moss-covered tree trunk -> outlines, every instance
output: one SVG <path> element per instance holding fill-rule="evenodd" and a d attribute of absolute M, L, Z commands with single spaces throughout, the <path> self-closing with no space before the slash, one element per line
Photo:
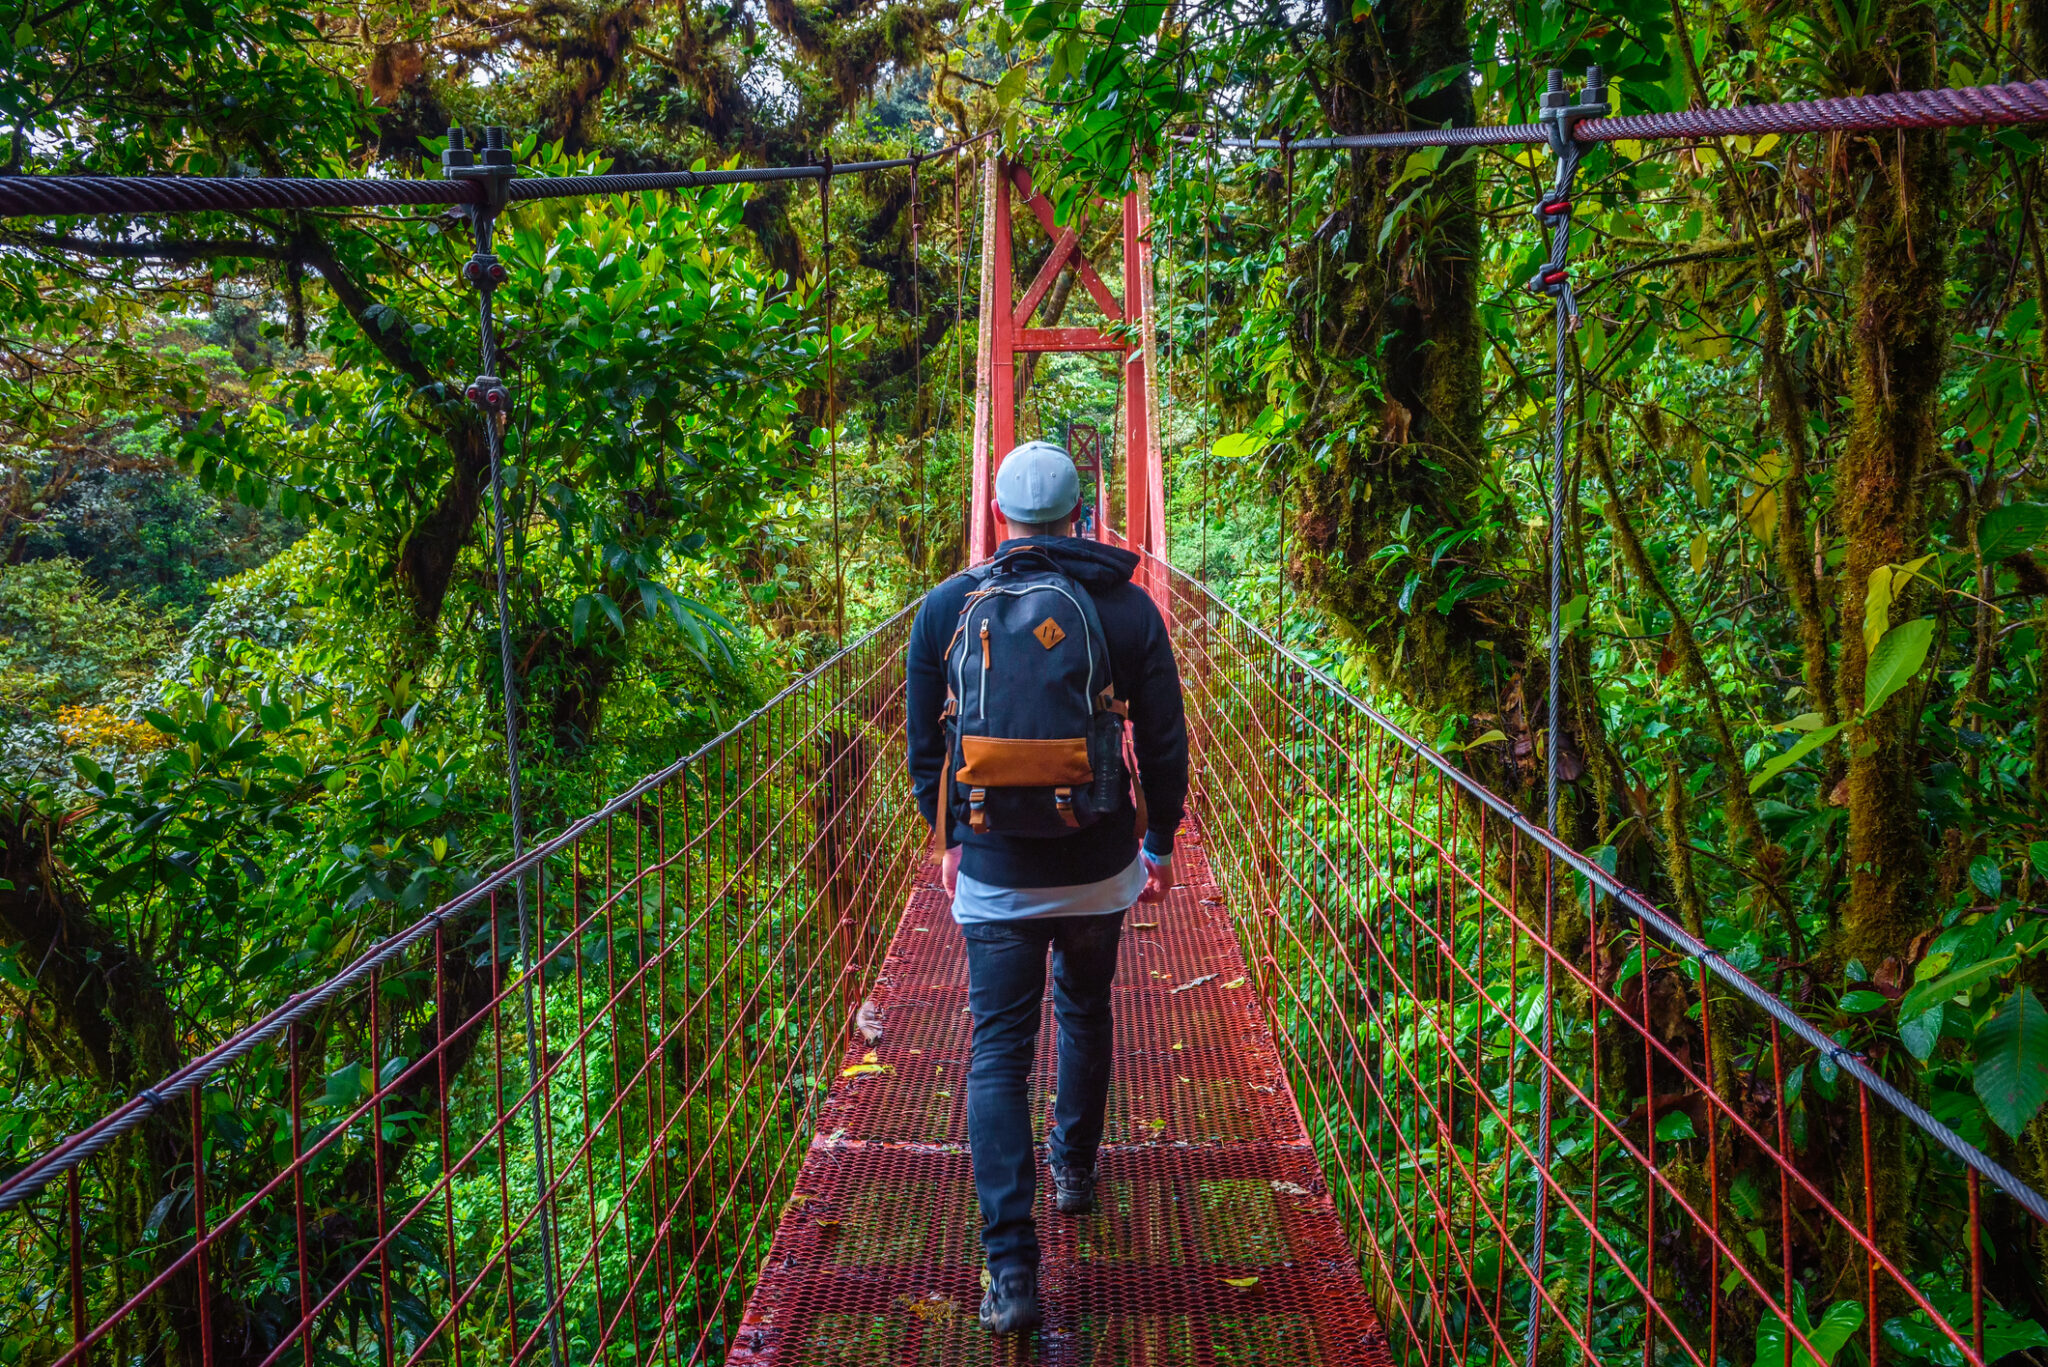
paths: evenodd
<path fill-rule="evenodd" d="M 1863 626 L 1872 571 L 1916 557 L 1926 532 L 1922 474 L 1933 468 L 1947 330 L 1943 300 L 1947 258 L 1943 211 L 1951 195 L 1943 132 L 1913 131 L 1853 138 L 1847 151 L 1852 180 L 1862 187 L 1854 218 L 1858 275 L 1853 294 L 1851 393 L 1852 423 L 1836 474 L 1835 509 L 1847 545 L 1839 596 L 1840 700 L 1845 716 L 1863 708 L 1870 657 Z M 1917 799 L 1913 737 L 1918 690 L 1909 686 L 1851 729 L 1847 793 L 1850 897 L 1842 925 L 1841 953 L 1871 966 L 1903 953 L 1924 924 L 1927 850 Z M 1872 90 L 1925 88 L 1940 83 L 1928 13 L 1901 0 L 1888 0 L 1876 44 L 1863 59 L 1865 86 Z M 1912 616 L 1909 603 L 1892 606 L 1891 621 Z"/>
<path fill-rule="evenodd" d="M 1488 576 L 1506 553 L 1512 520 L 1433 561 L 1428 537 L 1475 525 L 1484 518 L 1487 465 L 1481 406 L 1482 337 L 1476 308 L 1481 245 L 1473 157 L 1449 157 L 1383 236 L 1387 217 L 1415 186 L 1395 187 L 1406 153 L 1352 152 L 1344 210 L 1296 258 L 1297 291 L 1317 302 L 1303 309 L 1299 350 L 1309 413 L 1301 451 L 1328 451 L 1325 460 L 1296 472 L 1301 509 L 1292 532 L 1301 549 L 1300 577 L 1313 600 L 1361 638 L 1376 681 L 1437 716 L 1489 717 L 1528 749 L 1525 717 L 1541 716 L 1539 679 L 1513 697 L 1523 681 L 1526 628 L 1507 589 L 1483 592 L 1437 608 L 1448 587 Z M 1333 65 L 1321 87 L 1331 128 L 1344 134 L 1473 123 L 1472 87 L 1457 79 L 1409 102 L 1404 93 L 1471 59 L 1465 0 L 1395 0 L 1354 21 L 1351 0 L 1330 0 L 1325 14 Z M 1537 768 L 1503 752 L 1469 756 L 1495 786 L 1510 792 Z M 1413 548 L 1405 557 L 1383 553 L 1396 542 Z"/>

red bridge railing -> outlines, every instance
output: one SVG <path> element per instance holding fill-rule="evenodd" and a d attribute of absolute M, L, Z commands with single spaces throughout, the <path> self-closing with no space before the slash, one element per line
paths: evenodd
<path fill-rule="evenodd" d="M 2048 1203 L 1683 927 L 1535 824 L 1187 578 L 1155 563 L 1155 591 L 1168 608 L 1189 701 L 1197 796 L 1213 870 L 1233 913 L 1302 1109 L 1397 1354 L 1409 1362 L 1572 1362 L 1812 1367 L 1838 1360 L 1985 1364 L 2019 1341 L 1998 1329 L 2034 1310 Z"/>
<path fill-rule="evenodd" d="M 9 1254 L 40 1275 L 40 1294 L 0 1306 L 8 1362 L 233 1365 L 717 1361 L 813 1132 L 817 1105 L 920 861 L 924 827 L 903 785 L 903 613 L 797 684 L 730 733 L 635 788 L 0 1184 L 0 1224 Z"/>
<path fill-rule="evenodd" d="M 924 831 L 903 781 L 903 613 L 710 745 L 647 781 L 0 1182 L 0 1234 L 29 1292 L 0 1305 L 7 1362 L 408 1367 L 418 1362 L 720 1361 L 818 1122 L 818 1106 L 918 869 Z M 1798 1367 L 1899 1360 L 1979 1367 L 2019 1344 L 2048 1204 L 1681 926 L 1183 577 L 1152 561 L 1143 574 L 1168 613 L 1187 686 L 1198 820 L 1293 1088 L 1394 1350 L 1404 1361 Z"/>

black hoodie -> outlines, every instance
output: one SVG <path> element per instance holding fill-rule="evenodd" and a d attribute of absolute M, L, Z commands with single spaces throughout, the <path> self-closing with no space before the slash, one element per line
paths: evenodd
<path fill-rule="evenodd" d="M 1165 624 L 1153 600 L 1130 580 L 1140 560 L 1133 552 L 1095 541 L 1069 537 L 1034 537 L 1002 542 L 997 553 L 1025 545 L 1044 547 L 1064 572 L 1087 589 L 1093 600 L 1107 640 L 1117 696 L 1129 700 L 1132 743 L 1147 807 L 1146 849 L 1169 855 L 1183 814 L 1188 780 L 1187 744 L 1180 683 Z M 947 843 L 963 845 L 962 872 L 988 885 L 1014 889 L 1064 886 L 1099 881 L 1123 872 L 1136 856 L 1135 808 L 1127 801 L 1123 811 L 1074 834 L 1053 838 L 1009 837 L 954 827 Z M 913 624 L 907 667 L 909 769 L 918 805 L 928 823 L 933 820 L 947 747 L 941 717 L 946 697 L 945 654 L 973 581 L 963 573 L 930 591 Z"/>

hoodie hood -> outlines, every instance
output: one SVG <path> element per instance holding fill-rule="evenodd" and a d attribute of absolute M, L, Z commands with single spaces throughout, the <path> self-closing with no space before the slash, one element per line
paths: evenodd
<path fill-rule="evenodd" d="M 1136 553 L 1106 543 L 1078 537 L 1036 536 L 1005 540 L 997 547 L 997 556 L 1017 548 L 1030 547 L 1046 551 L 1065 574 L 1089 589 L 1107 589 L 1130 581 L 1141 559 Z"/>

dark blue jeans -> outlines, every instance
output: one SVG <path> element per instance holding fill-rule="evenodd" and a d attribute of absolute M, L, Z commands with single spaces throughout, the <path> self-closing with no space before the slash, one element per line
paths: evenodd
<path fill-rule="evenodd" d="M 1058 1040 L 1058 1072 L 1049 1158 L 1067 1167 L 1093 1164 L 1103 1133 L 1112 1054 L 1111 987 L 1125 912 L 1109 914 L 973 923 L 962 926 L 968 958 L 973 1037 L 967 1099 L 968 1132 L 989 1270 L 1015 1265 L 1037 1267 L 1039 1252 L 1033 1213 L 1036 1185 L 1029 1086 L 1041 1016 L 1047 949 L 1051 947 Z"/>

